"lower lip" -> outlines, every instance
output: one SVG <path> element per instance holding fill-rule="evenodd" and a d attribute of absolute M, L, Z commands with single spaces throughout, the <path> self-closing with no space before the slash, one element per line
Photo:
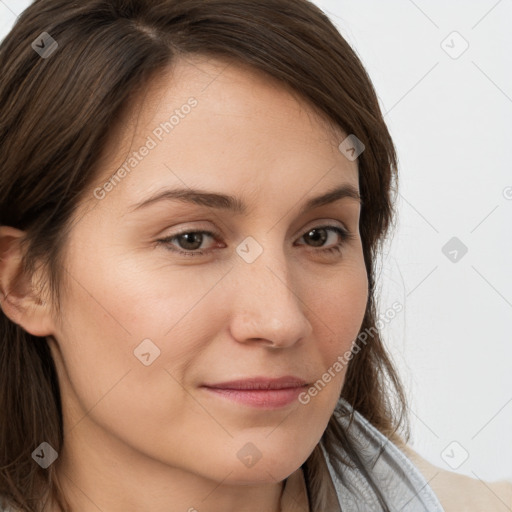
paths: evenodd
<path fill-rule="evenodd" d="M 284 389 L 258 390 L 226 389 L 204 387 L 202 388 L 218 396 L 240 403 L 254 407 L 272 409 L 284 407 L 296 401 L 300 393 L 304 391 L 307 387 L 288 388 Z"/>

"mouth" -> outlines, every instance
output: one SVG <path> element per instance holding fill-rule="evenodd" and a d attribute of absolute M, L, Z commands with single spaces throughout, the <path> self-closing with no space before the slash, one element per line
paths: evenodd
<path fill-rule="evenodd" d="M 268 409 L 274 409 L 284 407 L 296 401 L 301 392 L 302 392 L 310 385 L 302 379 L 291 376 L 287 376 L 276 379 L 272 378 L 259 377 L 212 384 L 205 384 L 200 387 L 216 397 L 249 406 Z"/>

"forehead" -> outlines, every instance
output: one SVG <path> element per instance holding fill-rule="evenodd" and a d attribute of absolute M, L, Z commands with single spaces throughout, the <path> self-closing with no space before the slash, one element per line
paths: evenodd
<path fill-rule="evenodd" d="M 300 192 L 301 184 L 305 192 L 321 180 L 325 180 L 324 188 L 347 181 L 358 187 L 357 162 L 348 161 L 337 148 L 346 135 L 324 115 L 284 84 L 250 67 L 233 61 L 202 56 L 188 56 L 180 59 L 154 77 L 129 106 L 111 133 L 99 167 L 102 172 L 95 185 L 103 183 L 124 164 L 128 171 L 121 185 L 126 199 L 136 199 L 165 185 L 202 186 L 213 188 L 221 184 L 242 190 L 249 187 L 252 192 L 269 186 L 278 187 L 282 195 L 288 190 Z M 126 165 L 132 156 L 133 170 Z M 151 146 L 150 150 L 144 150 L 144 146 Z"/>
<path fill-rule="evenodd" d="M 125 139 L 132 137 L 137 128 L 146 130 L 157 125 L 185 104 L 191 96 L 197 99 L 201 109 L 196 109 L 194 117 L 204 122 L 208 116 L 213 116 L 227 128 L 223 121 L 238 120 L 241 127 L 247 127 L 249 123 L 258 126 L 264 125 L 282 128 L 284 132 L 292 133 L 301 130 L 323 137 L 330 137 L 330 142 L 338 144 L 344 133 L 342 129 L 330 120 L 326 114 L 318 109 L 307 99 L 301 96 L 287 84 L 263 72 L 232 58 L 222 58 L 199 55 L 190 55 L 178 59 L 164 70 L 154 75 L 146 87 L 134 99 L 127 109 L 122 123 L 121 132 Z M 290 123 L 298 120 L 302 123 Z M 197 116 L 199 110 L 203 115 Z"/>

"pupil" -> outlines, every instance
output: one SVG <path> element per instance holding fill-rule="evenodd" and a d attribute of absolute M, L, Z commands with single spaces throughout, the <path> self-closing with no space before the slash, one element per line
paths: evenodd
<path fill-rule="evenodd" d="M 184 241 L 185 246 L 184 249 L 194 250 L 200 247 L 202 241 L 202 237 L 201 233 L 186 233 L 180 236 L 181 241 Z M 306 236 L 312 241 L 314 246 L 322 246 L 327 238 L 327 236 L 324 229 L 311 229 Z M 191 247 L 185 245 L 190 244 L 193 246 Z M 194 242 L 195 236 L 197 238 Z M 195 244 L 198 247 L 194 247 Z"/>
<path fill-rule="evenodd" d="M 202 241 L 202 237 L 200 233 L 187 233 L 182 235 L 181 236 L 181 240 L 185 240 L 185 245 L 188 244 L 197 245 L 197 247 L 188 247 L 186 246 L 182 248 L 186 249 L 190 249 L 191 250 L 196 249 L 200 246 Z M 194 243 L 193 239 L 197 236 L 199 239 L 199 241 Z"/>
<path fill-rule="evenodd" d="M 316 237 L 314 236 L 315 232 L 317 234 L 321 232 L 322 232 L 323 236 L 320 236 L 320 243 L 319 243 L 315 246 L 322 246 L 327 238 L 326 234 L 324 229 L 313 229 L 308 232 L 307 237 L 315 239 L 315 237 L 318 241 L 318 237 Z M 313 234 L 313 236 L 310 235 Z"/>

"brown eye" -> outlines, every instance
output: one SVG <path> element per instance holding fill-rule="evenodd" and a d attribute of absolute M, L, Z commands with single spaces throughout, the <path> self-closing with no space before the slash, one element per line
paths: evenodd
<path fill-rule="evenodd" d="M 175 237 L 179 244 L 181 248 L 188 250 L 197 250 L 201 245 L 203 241 L 203 235 L 199 232 L 193 232 L 189 233 L 185 233 Z"/>
<path fill-rule="evenodd" d="M 200 251 L 198 250 L 201 246 L 206 236 L 215 239 L 217 235 L 213 232 L 200 230 L 202 231 L 185 231 L 156 241 L 163 244 L 170 250 L 186 256 L 198 256 L 202 255 L 207 251 Z"/>
<path fill-rule="evenodd" d="M 200 250 L 206 236 L 217 240 L 221 237 L 216 233 L 203 230 L 197 230 L 195 231 L 184 231 L 156 241 L 162 244 L 169 250 L 183 256 L 201 256 L 206 254 L 210 249 Z M 330 225 L 325 226 L 319 226 L 311 229 L 301 237 L 306 240 L 308 246 L 320 248 L 319 252 L 340 252 L 343 245 L 349 240 L 356 237 L 348 231 L 338 226 Z M 341 241 L 336 244 L 332 247 L 322 248 L 326 243 L 332 233 L 337 234 Z"/>
<path fill-rule="evenodd" d="M 340 252 L 347 241 L 355 238 L 355 236 L 348 231 L 338 226 L 327 225 L 325 226 L 320 226 L 310 229 L 302 238 L 308 241 L 308 245 L 312 245 L 314 247 L 323 247 L 330 233 L 328 232 L 337 234 L 342 241 L 332 247 L 321 249 L 326 252 Z"/>
<path fill-rule="evenodd" d="M 324 228 L 314 228 L 309 231 L 304 237 L 305 239 L 309 240 L 314 244 L 312 245 L 318 247 L 323 246 L 328 237 L 326 233 L 328 231 Z"/>

